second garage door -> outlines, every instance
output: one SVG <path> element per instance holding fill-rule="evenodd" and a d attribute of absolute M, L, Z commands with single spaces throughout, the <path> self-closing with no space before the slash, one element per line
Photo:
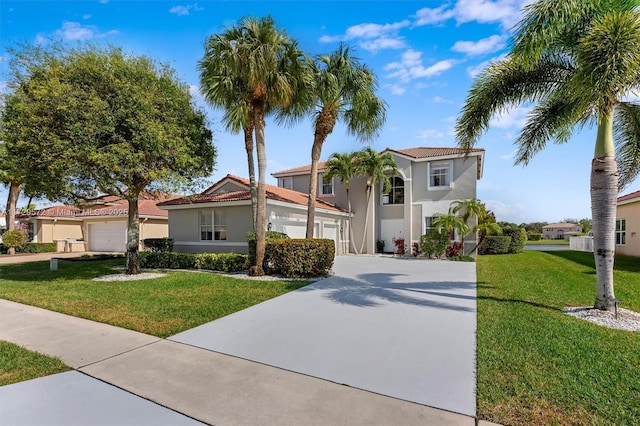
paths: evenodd
<path fill-rule="evenodd" d="M 126 251 L 126 222 L 108 222 L 106 223 L 95 223 L 89 225 L 89 233 L 90 237 L 89 242 L 89 251 L 108 252 L 122 252 Z"/>

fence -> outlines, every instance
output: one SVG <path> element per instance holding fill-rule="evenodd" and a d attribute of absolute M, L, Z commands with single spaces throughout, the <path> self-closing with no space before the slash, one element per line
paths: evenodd
<path fill-rule="evenodd" d="M 573 237 L 573 235 L 570 239 L 570 249 L 573 250 L 588 252 L 593 252 L 593 237 L 589 236 Z"/>

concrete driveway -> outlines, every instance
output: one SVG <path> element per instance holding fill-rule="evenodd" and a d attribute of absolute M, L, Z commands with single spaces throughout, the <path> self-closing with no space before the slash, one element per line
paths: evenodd
<path fill-rule="evenodd" d="M 337 258 L 334 267 L 335 275 L 298 290 L 226 317 L 173 336 L 171 340 L 254 361 L 361 389 L 475 417 L 476 280 L 475 263 L 365 256 L 343 256 Z"/>

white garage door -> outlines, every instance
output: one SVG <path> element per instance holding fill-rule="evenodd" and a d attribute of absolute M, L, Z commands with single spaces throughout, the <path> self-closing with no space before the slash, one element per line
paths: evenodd
<path fill-rule="evenodd" d="M 90 237 L 89 242 L 89 251 L 108 252 L 122 252 L 126 251 L 126 222 L 109 222 L 107 223 L 98 223 L 89 225 L 89 233 Z"/>
<path fill-rule="evenodd" d="M 324 224 L 323 233 L 323 238 L 333 240 L 335 244 L 336 253 L 337 255 L 338 246 L 337 233 L 337 229 L 336 225 Z"/>

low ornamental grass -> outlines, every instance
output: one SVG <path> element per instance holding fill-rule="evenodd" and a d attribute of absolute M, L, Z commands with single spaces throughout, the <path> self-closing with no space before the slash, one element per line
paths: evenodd
<path fill-rule="evenodd" d="M 556 424 L 631 425 L 640 424 L 640 333 L 611 329 L 563 314 L 561 309 L 571 306 L 592 306 L 595 298 L 595 272 L 593 254 L 573 251 L 527 251 L 517 255 L 480 256 L 477 261 L 478 293 L 477 371 L 478 383 L 478 417 L 506 425 Z M 616 297 L 622 300 L 622 307 L 640 312 L 640 259 L 618 256 L 614 274 Z"/>
<path fill-rule="evenodd" d="M 48 375 L 70 370 L 60 359 L 48 356 L 5 341 L 0 341 L 0 386 L 7 385 Z"/>
<path fill-rule="evenodd" d="M 168 272 L 166 277 L 147 280 L 96 282 L 92 278 L 116 273 L 111 266 L 123 264 L 121 260 L 82 262 L 60 262 L 58 271 L 49 272 L 49 262 L 39 262 L 0 266 L 0 297 L 9 300 L 138 331 L 163 338 L 230 314 L 306 285 L 309 281 L 265 281 L 237 279 L 212 273 L 188 272 Z"/>

